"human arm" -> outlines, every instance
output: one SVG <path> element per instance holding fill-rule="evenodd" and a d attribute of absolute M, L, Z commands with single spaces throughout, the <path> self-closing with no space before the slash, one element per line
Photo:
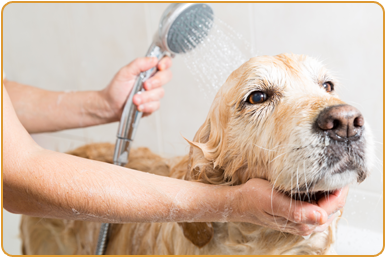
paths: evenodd
<path fill-rule="evenodd" d="M 90 126 L 112 122 L 119 121 L 126 100 L 138 75 L 142 72 L 156 66 L 159 71 L 151 78 L 144 83 L 145 92 L 136 95 L 133 100 L 140 111 L 147 115 L 155 111 L 159 108 L 159 100 L 164 96 L 164 91 L 161 86 L 168 82 L 171 78 L 171 73 L 168 69 L 171 65 L 171 60 L 168 56 L 159 61 L 155 58 L 138 58 L 120 70 L 105 89 L 98 91 L 77 91 L 59 92 L 49 91 L 22 84 L 15 82 L 5 80 L 4 83 L 16 112 L 22 124 L 29 133 L 35 133 L 53 131 Z"/>
<path fill-rule="evenodd" d="M 38 146 L 19 122 L 5 88 L 3 88 L 3 113 L 4 117 L 3 142 L 4 159 L 3 168 L 3 178 L 4 208 L 11 212 L 35 216 L 68 219 L 76 219 L 115 223 L 119 222 L 186 221 L 193 218 L 197 215 L 197 220 L 206 221 L 219 219 L 221 213 L 209 212 L 205 215 L 198 216 L 200 207 L 208 209 L 211 207 L 220 211 L 224 210 L 225 200 L 221 201 L 226 188 L 174 179 L 141 172 L 101 162 L 84 159 L 69 155 L 46 150 Z M 207 195 L 212 197 L 207 199 Z"/>

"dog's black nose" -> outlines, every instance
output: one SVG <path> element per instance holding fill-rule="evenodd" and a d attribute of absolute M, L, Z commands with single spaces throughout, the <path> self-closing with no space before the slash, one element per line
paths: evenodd
<path fill-rule="evenodd" d="M 327 131 L 329 137 L 335 140 L 340 141 L 352 140 L 353 141 L 358 140 L 362 134 L 362 128 L 364 124 L 364 119 L 361 113 L 355 108 L 349 105 L 335 105 L 337 106 L 332 106 L 325 109 L 320 113 L 316 121 L 317 127 L 324 131 Z"/>

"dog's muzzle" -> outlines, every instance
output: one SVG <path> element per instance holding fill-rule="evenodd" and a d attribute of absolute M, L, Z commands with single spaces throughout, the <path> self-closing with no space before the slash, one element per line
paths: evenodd
<path fill-rule="evenodd" d="M 354 171 L 358 172 L 358 182 L 362 182 L 366 178 L 365 151 L 365 147 L 366 141 L 364 137 L 364 119 L 361 113 L 355 108 L 349 105 L 345 104 L 328 107 L 320 113 L 315 122 L 314 126 L 318 131 L 323 133 L 326 138 L 330 139 L 329 143 L 324 150 L 324 156 L 326 159 L 327 171 L 331 175 Z"/>

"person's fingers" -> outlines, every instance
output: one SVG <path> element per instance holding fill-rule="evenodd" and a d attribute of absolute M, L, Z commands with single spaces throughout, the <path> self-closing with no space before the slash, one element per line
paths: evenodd
<path fill-rule="evenodd" d="M 145 105 L 150 102 L 159 101 L 164 95 L 164 89 L 162 88 L 156 88 L 156 89 L 149 91 L 141 92 L 140 94 L 136 94 L 133 98 L 133 101 L 136 106 Z"/>
<path fill-rule="evenodd" d="M 336 212 L 344 207 L 349 188 L 347 185 L 346 187 L 337 190 L 327 196 L 323 197 L 319 200 L 318 201 L 318 206 L 326 211 L 328 215 L 329 215 Z"/>
<path fill-rule="evenodd" d="M 276 229 L 281 231 L 304 236 L 310 235 L 314 231 L 317 226 L 315 225 L 303 224 L 295 223 L 285 218 L 271 215 L 272 214 L 266 214 L 271 217 L 269 218 L 268 218 L 271 229 L 272 228 L 276 228 Z"/>
<path fill-rule="evenodd" d="M 169 70 L 163 70 L 165 71 L 160 71 L 156 73 L 153 77 L 149 78 L 144 84 L 144 88 L 148 91 L 153 89 L 158 88 L 170 81 L 172 78 L 172 72 Z"/>
<path fill-rule="evenodd" d="M 319 225 L 324 224 L 327 220 L 327 213 L 321 208 L 315 205 L 306 202 L 302 202 L 298 200 L 294 200 L 287 196 L 287 195 L 276 192 L 272 197 L 271 204 L 271 209 L 274 215 L 282 216 L 288 219 L 293 222 L 300 224 L 308 224 L 312 225 L 315 224 Z"/>
<path fill-rule="evenodd" d="M 138 58 L 133 61 L 129 64 L 124 67 L 118 72 L 118 76 L 123 80 L 132 79 L 132 78 L 137 76 L 142 72 L 146 71 L 156 66 L 159 60 L 155 57 L 144 57 L 142 58 Z"/>
<path fill-rule="evenodd" d="M 165 56 L 165 57 L 161 59 L 157 66 L 158 70 L 162 71 L 167 69 L 171 67 L 172 63 L 172 59 L 169 56 Z"/>
<path fill-rule="evenodd" d="M 153 113 L 143 113 L 142 117 L 146 117 L 152 114 Z"/>
<path fill-rule="evenodd" d="M 315 228 L 314 232 L 321 232 L 325 231 L 328 227 L 337 217 L 341 215 L 341 213 L 342 212 L 338 211 L 334 213 L 329 216 L 329 218 L 325 224 L 318 226 Z"/>
<path fill-rule="evenodd" d="M 145 104 L 140 105 L 137 107 L 138 111 L 146 113 L 148 116 L 148 113 L 152 113 L 159 109 L 160 105 L 160 103 L 159 101 L 155 101 L 153 102 L 149 102 Z"/>
<path fill-rule="evenodd" d="M 301 224 L 297 224 L 294 234 L 304 236 L 308 236 L 313 233 L 316 227 L 315 225 Z"/>

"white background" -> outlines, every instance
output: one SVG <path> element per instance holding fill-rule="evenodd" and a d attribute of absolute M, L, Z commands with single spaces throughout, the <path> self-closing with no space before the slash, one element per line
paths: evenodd
<path fill-rule="evenodd" d="M 261 55 L 273 55 L 283 53 L 305 54 L 319 58 L 339 77 L 343 88 L 337 89 L 342 99 L 359 108 L 371 127 L 374 135 L 377 161 L 370 177 L 362 185 L 352 187 L 347 204 L 337 249 L 342 254 L 377 254 L 383 245 L 371 238 L 382 233 L 383 185 L 382 148 L 383 62 L 382 23 L 383 15 L 381 7 L 375 3 L 337 4 L 278 4 L 250 4 L 212 4 L 217 16 L 250 42 L 254 53 Z M 6 6 L 3 15 L 3 68 L 8 79 L 50 90 L 60 91 L 69 90 L 98 90 L 104 88 L 119 69 L 137 57 L 144 55 L 156 30 L 161 14 L 168 4 L 139 3 L 109 4 L 58 4 L 14 3 Z M 205 119 L 211 100 L 202 96 L 202 92 L 198 90 L 196 81 L 184 64 L 182 58 L 177 56 L 173 61 L 173 79 L 165 88 L 166 93 L 160 111 L 142 120 L 135 141 L 135 146 L 146 146 L 156 153 L 166 156 L 184 155 L 188 153 L 188 146 L 181 136 L 192 139 L 196 131 Z M 88 143 L 97 142 L 114 142 L 118 123 L 88 128 L 53 133 L 33 135 L 34 139 L 43 147 L 63 152 Z M 20 249 L 17 235 L 19 216 L 4 212 L 4 250 L 11 254 L 20 254 Z M 353 236 L 355 230 L 365 237 Z"/>

